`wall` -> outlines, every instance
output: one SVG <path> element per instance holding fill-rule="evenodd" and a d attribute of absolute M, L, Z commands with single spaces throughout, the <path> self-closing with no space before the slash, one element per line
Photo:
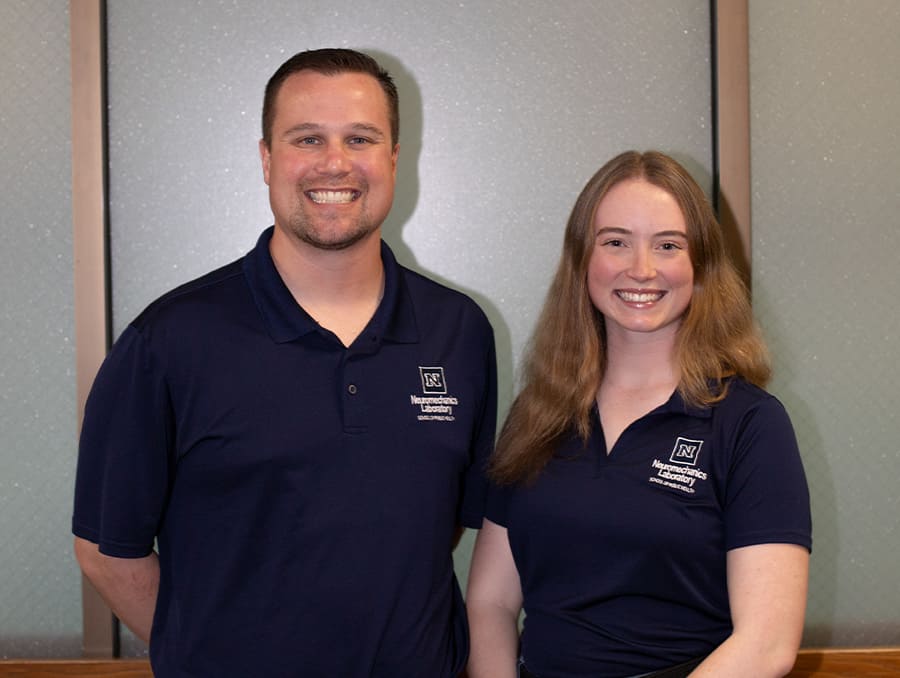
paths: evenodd
<path fill-rule="evenodd" d="M 667 149 L 685 161 L 709 188 L 711 169 L 709 11 L 706 0 L 619 2 L 543 2 L 536 0 L 481 3 L 431 3 L 426 11 L 419 0 L 369 4 L 361 12 L 358 1 L 268 2 L 261 13 L 255 3 L 118 0 L 109 4 L 110 198 L 113 319 L 115 334 L 154 297 L 176 284 L 243 254 L 271 221 L 256 148 L 263 86 L 278 65 L 297 50 L 327 46 L 350 46 L 374 53 L 396 77 L 401 95 L 401 144 L 397 200 L 384 232 L 400 261 L 472 294 L 485 308 L 495 329 L 500 360 L 501 408 L 505 408 L 513 393 L 514 371 L 560 252 L 562 229 L 577 194 L 592 173 L 617 152 L 631 147 Z M 459 572 L 465 579 L 471 545 L 469 536 L 456 553 Z"/>
<path fill-rule="evenodd" d="M 413 1 L 367 8 L 362 17 L 353 3 L 268 3 L 264 14 L 248 2 L 115 2 L 110 7 L 113 268 L 115 332 L 163 290 L 243 253 L 270 219 L 255 150 L 262 85 L 276 65 L 296 49 L 342 44 L 372 50 L 395 71 L 403 97 L 400 193 L 385 234 L 403 261 L 472 293 L 483 303 L 497 329 L 504 406 L 512 395 L 516 365 L 558 253 L 562 225 L 581 184 L 609 155 L 628 147 L 661 147 L 684 159 L 709 186 L 708 3 L 608 2 L 437 4 L 426 12 Z M 881 0 L 782 3 L 752 0 L 751 50 L 755 307 L 773 348 L 778 373 L 772 387 L 793 414 L 812 487 L 815 541 L 806 643 L 895 644 L 900 638 L 896 577 L 898 442 L 897 364 L 891 352 L 897 340 L 898 136 L 898 6 Z M 77 655 L 80 587 L 68 536 L 75 435 L 72 323 L 67 3 L 59 0 L 0 3 L 0 161 L 3 171 L 0 334 L 0 657 Z M 458 559 L 464 575 L 467 544 Z"/>
<path fill-rule="evenodd" d="M 900 640 L 900 589 L 897 572 L 900 512 L 900 426 L 898 422 L 900 367 L 895 355 L 900 335 L 898 255 L 900 248 L 900 131 L 900 90 L 896 84 L 900 66 L 900 4 L 878 0 L 779 1 L 753 0 L 750 5 L 754 306 L 769 339 L 777 367 L 773 388 L 792 413 L 810 482 L 814 524 L 814 545 L 805 643 L 813 645 L 897 644 Z"/>
<path fill-rule="evenodd" d="M 0 176 L 3 182 L 0 204 L 0 412 L 0 657 L 45 656 L 74 656 L 79 651 L 81 630 L 80 577 L 72 555 L 70 525 L 76 446 L 75 361 L 72 271 L 70 86 L 68 24 L 68 3 L 61 0 L 0 1 Z"/>

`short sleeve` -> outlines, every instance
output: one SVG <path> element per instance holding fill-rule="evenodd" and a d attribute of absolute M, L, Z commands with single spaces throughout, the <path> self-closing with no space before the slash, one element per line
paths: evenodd
<path fill-rule="evenodd" d="M 516 485 L 506 485 L 500 486 L 492 483 L 489 487 L 485 510 L 485 517 L 494 523 L 503 527 L 508 527 L 508 507 L 511 495 Z"/>
<path fill-rule="evenodd" d="M 497 405 L 497 378 L 496 357 L 493 333 L 485 317 L 486 335 L 485 342 L 486 348 L 483 369 L 484 375 L 484 395 L 475 428 L 471 453 L 471 462 L 465 474 L 463 491 L 458 519 L 462 526 L 478 529 L 481 527 L 487 491 L 487 482 L 486 469 L 489 456 L 493 450 L 496 427 Z"/>
<path fill-rule="evenodd" d="M 788 415 L 783 406 L 775 397 L 768 396 L 747 412 L 736 435 L 735 450 L 729 475 L 725 505 L 726 549 L 731 549 L 763 543 L 794 543 L 811 550 L 811 520 L 808 488 L 795 434 Z"/>
<path fill-rule="evenodd" d="M 144 338 L 134 327 L 129 326 L 116 343 L 99 370 L 86 404 L 79 447 L 72 529 L 75 535 L 98 544 L 101 553 L 116 557 L 134 558 L 146 556 L 151 552 L 168 490 L 171 413 L 162 372 Z"/>

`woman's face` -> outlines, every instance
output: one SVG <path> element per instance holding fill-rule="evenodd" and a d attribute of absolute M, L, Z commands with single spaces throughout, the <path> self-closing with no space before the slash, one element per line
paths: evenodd
<path fill-rule="evenodd" d="M 595 242 L 588 268 L 588 291 L 593 304 L 604 317 L 607 334 L 621 333 L 624 337 L 649 334 L 668 333 L 674 336 L 691 299 L 694 278 L 684 217 L 674 197 L 665 190 L 642 179 L 630 179 L 620 182 L 611 188 L 598 205 L 593 225 Z"/>

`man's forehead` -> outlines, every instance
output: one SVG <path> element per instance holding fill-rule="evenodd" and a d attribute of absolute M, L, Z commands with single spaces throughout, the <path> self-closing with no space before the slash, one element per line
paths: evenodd
<path fill-rule="evenodd" d="M 319 106 L 326 107 L 339 100 L 342 106 L 354 105 L 360 108 L 370 108 L 372 112 L 389 118 L 389 104 L 387 96 L 376 79 L 367 73 L 343 72 L 331 75 L 309 70 L 305 70 L 293 74 L 284 81 L 276 96 L 276 110 L 286 99 L 314 107 Z"/>
<path fill-rule="evenodd" d="M 344 89 L 359 88 L 374 89 L 384 94 L 379 81 L 369 73 L 353 71 L 340 71 L 332 73 L 325 73 L 311 69 L 305 69 L 291 74 L 282 83 L 279 94 L 286 89 L 290 90 L 321 87 L 333 87 L 337 89 Z"/>

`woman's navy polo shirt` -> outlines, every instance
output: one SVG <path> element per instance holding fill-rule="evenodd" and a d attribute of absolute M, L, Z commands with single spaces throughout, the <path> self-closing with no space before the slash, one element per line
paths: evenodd
<path fill-rule="evenodd" d="M 468 649 L 464 608 L 454 575 L 451 551 L 456 525 L 480 527 L 484 496 L 483 464 L 493 442 L 497 400 L 493 333 L 483 313 L 470 299 L 398 265 L 386 245 L 381 245 L 386 278 L 384 299 L 369 324 L 348 349 L 299 308 L 278 275 L 269 254 L 270 228 L 246 257 L 175 290 L 156 301 L 123 332 L 100 371 L 87 404 L 80 448 L 73 533 L 99 544 L 102 553 L 120 557 L 146 557 L 157 540 L 161 569 L 160 591 L 151 635 L 151 659 L 156 676 L 455 676 L 463 666 Z"/>
<path fill-rule="evenodd" d="M 664 404 L 626 428 L 609 455 L 596 410 L 587 446 L 575 434 L 565 441 L 534 485 L 490 490 L 486 516 L 506 528 L 522 585 L 525 614 L 521 651 L 529 669 L 543 678 L 629 676 L 657 670 L 708 654 L 732 632 L 726 580 L 726 551 L 759 543 L 792 543 L 811 548 L 811 529 L 808 490 L 792 426 L 782 404 L 769 394 L 741 380 L 732 380 L 726 399 L 710 409 L 688 408 L 677 392 Z"/>

